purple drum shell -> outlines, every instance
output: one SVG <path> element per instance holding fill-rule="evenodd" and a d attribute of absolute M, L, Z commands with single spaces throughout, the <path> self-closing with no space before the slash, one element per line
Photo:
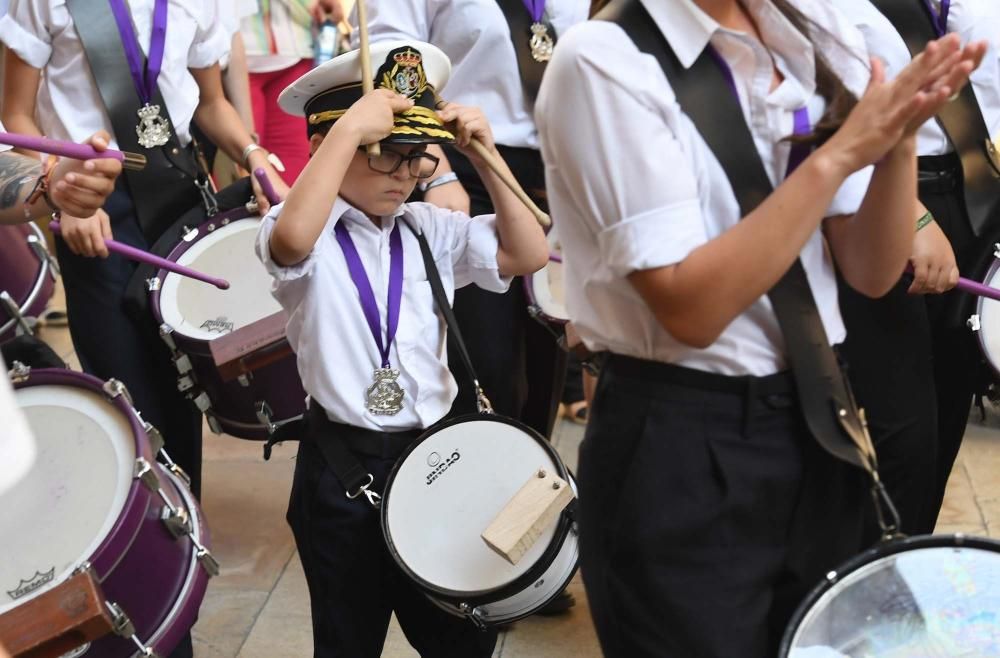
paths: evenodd
<path fill-rule="evenodd" d="M 173 649 L 190 626 L 178 631 L 182 623 L 195 617 L 208 579 L 195 558 L 193 545 L 186 538 L 174 539 L 159 517 L 163 507 L 159 498 L 137 479 L 132 482 L 126 502 L 112 529 L 89 558 L 80 562 L 89 562 L 107 600 L 119 604 L 135 625 L 137 636 L 148 644 L 151 637 L 166 625 L 170 631 L 156 647 L 162 657 Z M 132 430 L 136 455 L 146 460 L 156 474 L 164 493 L 175 507 L 186 508 L 207 546 L 207 533 L 193 497 L 187 492 L 180 492 L 174 478 L 154 459 L 147 434 L 123 396 L 109 398 L 102 388 L 103 382 L 87 374 L 59 369 L 31 370 L 27 381 L 14 384 L 16 389 L 40 385 L 72 386 L 90 390 L 101 395 L 125 415 Z M 135 654 L 136 646 L 129 638 L 107 636 L 93 643 L 84 655 L 105 658 L 125 658 Z M 187 591 L 180 618 L 169 618 L 185 588 Z M 197 568 L 193 587 L 191 571 L 192 561 Z"/>
<path fill-rule="evenodd" d="M 266 401 L 271 409 L 273 421 L 291 419 L 304 413 L 306 394 L 302 387 L 294 353 L 290 354 L 247 375 L 248 386 L 244 386 L 237 380 L 227 382 L 223 381 L 210 355 L 200 354 L 192 350 L 187 352 L 191 360 L 197 380 L 197 386 L 207 394 L 212 403 L 212 408 L 208 413 L 216 419 L 226 433 L 236 437 L 254 440 L 264 440 L 268 438 L 266 429 L 258 420 L 256 414 L 256 401 Z"/>
<path fill-rule="evenodd" d="M 290 354 L 247 375 L 249 386 L 244 386 L 235 380 L 227 382 L 223 380 L 214 363 L 208 341 L 193 338 L 175 332 L 171 336 L 178 350 L 190 357 L 197 381 L 196 387 L 207 394 L 213 407 L 206 413 L 218 421 L 224 432 L 235 437 L 253 440 L 266 440 L 268 436 L 265 426 L 256 417 L 256 402 L 265 400 L 273 412 L 272 421 L 294 418 L 304 413 L 306 396 L 297 368 L 295 354 Z M 165 258 L 175 262 L 200 240 L 212 233 L 216 227 L 255 217 L 241 207 L 216 216 L 196 228 L 197 235 L 193 240 L 180 242 Z M 163 323 L 160 301 L 161 290 L 150 291 L 150 304 L 157 326 Z M 170 273 L 161 269 L 156 275 L 162 280 Z"/>
<path fill-rule="evenodd" d="M 34 223 L 15 225 L 0 225 L 0 292 L 6 291 L 16 303 L 25 317 L 36 317 L 42 313 L 52 296 L 54 288 L 54 281 L 49 263 L 45 260 L 41 260 L 29 244 L 29 237 L 34 236 L 45 246 L 45 237 Z M 0 344 L 16 336 L 17 323 L 8 313 L 4 306 L 0 304 Z"/>

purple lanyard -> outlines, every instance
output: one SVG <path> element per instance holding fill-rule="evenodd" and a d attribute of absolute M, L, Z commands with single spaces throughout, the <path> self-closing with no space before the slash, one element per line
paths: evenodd
<path fill-rule="evenodd" d="M 397 330 L 401 305 L 403 277 L 403 251 L 400 231 L 398 221 L 390 234 L 390 265 L 387 310 L 387 326 L 385 343 L 383 345 L 378 307 L 372 287 L 359 254 L 353 242 L 343 219 L 335 225 L 335 233 L 345 257 L 351 278 L 358 292 L 361 305 L 371 332 L 379 349 L 382 359 L 381 368 L 388 368 L 390 348 Z"/>
<path fill-rule="evenodd" d="M 545 8 L 546 0 L 521 0 L 529 13 L 534 23 L 541 23 Z"/>
<path fill-rule="evenodd" d="M 811 146 L 801 143 L 793 143 L 790 150 L 786 178 L 806 159 L 811 151 Z M 728 64 L 715 48 L 707 46 L 709 53 L 721 70 L 734 96 L 739 104 L 739 96 L 736 84 L 731 69 Z M 793 118 L 794 122 L 793 135 L 805 135 L 809 133 L 811 128 L 807 107 L 804 106 L 794 111 Z"/>
<path fill-rule="evenodd" d="M 136 90 L 143 104 L 147 105 L 151 103 L 163 62 L 168 12 L 168 0 L 155 0 L 152 26 L 148 58 L 144 65 L 143 56 L 133 24 L 131 14 L 125 0 L 108 0 L 115 18 Z"/>
<path fill-rule="evenodd" d="M 931 0 L 923 0 L 932 18 L 932 22 L 938 37 L 942 37 L 948 33 L 947 24 L 950 8 L 951 0 L 941 0 L 940 5 L 940 12 L 934 10 Z"/>

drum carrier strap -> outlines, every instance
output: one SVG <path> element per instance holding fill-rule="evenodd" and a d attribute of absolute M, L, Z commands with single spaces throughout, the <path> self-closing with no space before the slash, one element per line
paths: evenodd
<path fill-rule="evenodd" d="M 811 433 L 822 448 L 831 455 L 868 472 L 872 480 L 872 495 L 884 535 L 894 535 L 899 527 L 898 515 L 878 475 L 876 457 L 863 412 L 857 405 L 828 339 L 800 258 L 794 263 L 768 293 L 783 335 L 803 414 Z M 686 114 L 693 122 L 724 170 L 735 193 L 743 218 L 753 211 L 773 190 L 739 104 L 709 46 L 700 55 L 689 69 L 685 69 L 647 11 L 639 0 L 614 0 L 593 18 L 616 23 L 627 33 L 640 51 L 654 56 L 661 66 Z"/>
<path fill-rule="evenodd" d="M 964 180 L 963 189 L 969 221 L 976 237 L 983 237 L 988 224 L 1000 208 L 1000 158 L 971 83 L 966 83 L 956 97 L 939 111 L 936 118 L 952 143 L 961 160 Z M 938 37 L 927 0 L 872 0 L 877 9 L 888 18 L 903 39 L 912 56 L 917 56 L 928 42 Z"/>
<path fill-rule="evenodd" d="M 435 302 L 446 324 L 450 338 L 454 341 L 475 388 L 479 413 L 492 414 L 493 409 L 480 384 L 456 318 L 449 302 L 430 248 L 423 233 L 416 230 L 403 216 L 398 218 L 415 236 L 419 244 L 422 258 Z M 368 488 L 374 483 L 374 476 L 366 470 L 345 441 L 339 440 L 316 441 L 316 443 L 328 465 L 344 488 L 348 498 L 354 499 L 363 494 L 374 507 L 379 508 L 382 495 Z M 269 461 L 273 445 L 285 441 L 298 439 L 307 434 L 307 418 L 317 413 L 325 415 L 322 409 L 311 409 L 302 421 L 295 421 L 278 428 L 268 439 L 264 446 L 264 459 Z"/>
<path fill-rule="evenodd" d="M 115 20 L 107 0 L 67 0 L 67 6 L 84 49 L 120 149 L 145 154 L 148 164 L 142 171 L 123 170 L 123 176 L 127 184 L 140 226 L 148 242 L 152 244 L 175 219 L 201 201 L 210 216 L 218 210 L 207 178 L 193 155 L 193 149 L 181 146 L 158 84 L 154 87 L 152 103 L 159 106 L 170 127 L 170 138 L 162 147 L 147 149 L 139 145 L 136 131 L 137 113 L 141 106 L 131 75 Z"/>

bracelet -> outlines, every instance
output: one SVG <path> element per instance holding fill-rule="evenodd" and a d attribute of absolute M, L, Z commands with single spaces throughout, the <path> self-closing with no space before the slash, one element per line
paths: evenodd
<path fill-rule="evenodd" d="M 252 142 L 247 146 L 243 149 L 242 156 L 242 160 L 245 166 L 249 169 L 250 168 L 249 159 L 250 154 L 254 152 L 259 150 L 264 152 L 265 149 L 257 144 Z"/>
<path fill-rule="evenodd" d="M 917 220 L 916 225 L 916 231 L 920 231 L 922 229 L 934 220 L 932 213 L 928 211 Z"/>
<path fill-rule="evenodd" d="M 453 171 L 451 172 L 447 172 L 436 178 L 426 183 L 420 183 L 417 187 L 423 194 L 436 187 L 458 181 L 459 179 L 457 174 Z"/>
<path fill-rule="evenodd" d="M 48 195 L 51 178 L 59 158 L 54 155 L 49 155 L 46 159 L 42 166 L 42 173 L 36 180 L 31 190 L 25 200 L 23 208 L 26 220 L 32 219 L 31 207 L 42 197 L 54 214 L 60 211 Z"/>

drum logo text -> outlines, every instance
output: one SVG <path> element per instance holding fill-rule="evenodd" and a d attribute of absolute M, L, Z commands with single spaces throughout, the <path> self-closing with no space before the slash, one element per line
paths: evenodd
<path fill-rule="evenodd" d="M 426 475 L 426 484 L 429 486 L 445 472 L 449 467 L 460 459 L 460 453 L 454 449 L 453 453 L 442 461 L 440 455 L 433 453 L 428 457 L 428 464 L 434 466 L 432 470 Z M 430 464 L 433 460 L 434 464 Z"/>
<path fill-rule="evenodd" d="M 235 323 L 227 320 L 229 319 L 224 316 L 217 317 L 219 318 L 206 320 L 201 324 L 200 328 L 210 332 L 216 332 L 221 334 L 226 333 L 231 333 L 235 327 Z"/>
<path fill-rule="evenodd" d="M 54 579 L 54 567 L 45 573 L 38 572 L 33 576 L 27 580 L 21 580 L 18 586 L 13 590 L 8 590 L 7 593 L 11 598 L 15 600 L 31 593 L 39 589 Z"/>

